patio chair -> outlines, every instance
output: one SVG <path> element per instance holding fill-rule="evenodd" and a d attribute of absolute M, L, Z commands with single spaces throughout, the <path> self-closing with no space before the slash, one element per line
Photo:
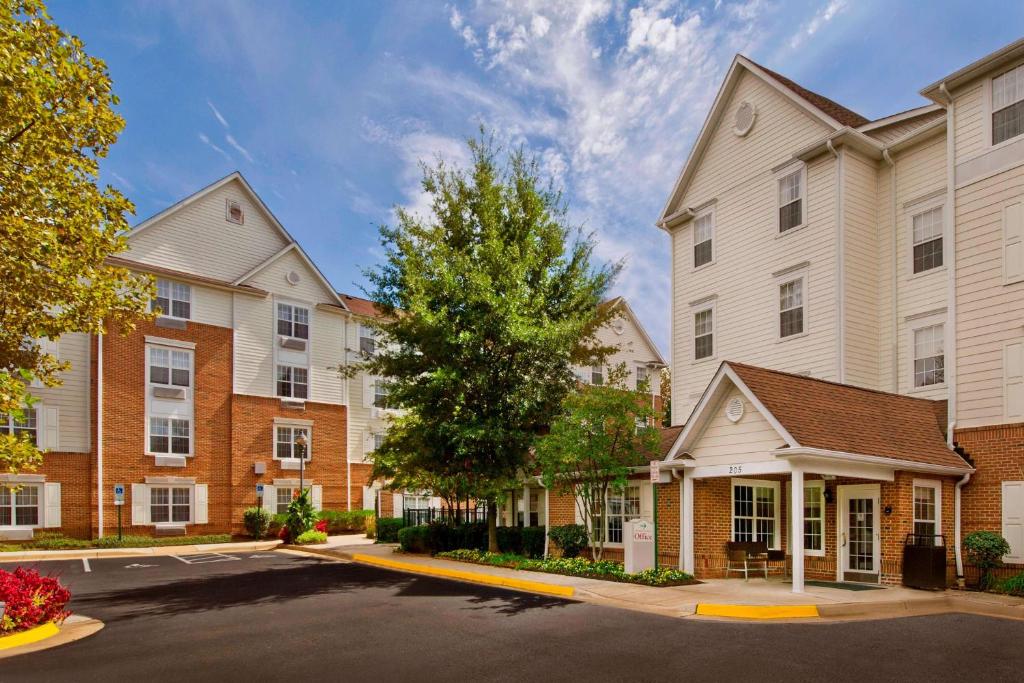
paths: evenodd
<path fill-rule="evenodd" d="M 768 579 L 768 569 L 767 544 L 763 542 L 727 542 L 726 547 L 728 561 L 726 570 L 727 576 L 731 572 L 743 573 L 745 582 L 749 579 L 749 572 L 754 571 L 763 572 L 765 578 Z"/>

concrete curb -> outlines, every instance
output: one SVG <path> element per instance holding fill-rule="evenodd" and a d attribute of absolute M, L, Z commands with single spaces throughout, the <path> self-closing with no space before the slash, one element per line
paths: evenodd
<path fill-rule="evenodd" d="M 283 544 L 280 540 L 264 541 L 171 546 L 160 546 L 152 547 L 66 550 L 7 552 L 0 553 L 0 563 L 11 562 L 116 558 L 147 556 L 185 555 L 215 552 L 241 552 L 271 550 Z"/>
<path fill-rule="evenodd" d="M 105 627 L 102 621 L 78 615 L 73 615 L 66 620 L 62 626 L 58 627 L 51 622 L 35 629 L 6 637 L 4 640 L 18 638 L 20 642 L 0 650 L 0 660 L 7 658 L 57 647 L 93 635 Z"/>
<path fill-rule="evenodd" d="M 820 617 L 817 605 L 746 605 L 697 603 L 695 614 L 699 616 L 755 620 L 794 619 L 816 618 Z"/>

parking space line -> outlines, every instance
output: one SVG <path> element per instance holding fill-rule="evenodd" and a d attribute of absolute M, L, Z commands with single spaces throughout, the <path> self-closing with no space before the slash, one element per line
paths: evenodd
<path fill-rule="evenodd" d="M 240 560 L 241 558 L 229 555 L 218 553 L 207 553 L 188 556 L 187 557 L 174 555 L 171 556 L 186 564 L 199 564 L 232 561 Z"/>
<path fill-rule="evenodd" d="M 91 568 L 90 566 L 89 559 L 87 558 L 82 558 L 83 567 L 85 572 L 91 572 Z"/>

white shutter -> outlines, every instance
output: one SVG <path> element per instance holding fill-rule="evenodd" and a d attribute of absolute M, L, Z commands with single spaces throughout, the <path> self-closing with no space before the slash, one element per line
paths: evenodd
<path fill-rule="evenodd" d="M 58 409 L 54 407 L 41 406 L 37 408 L 37 414 L 38 444 L 41 449 L 54 451 L 59 449 L 59 428 Z"/>
<path fill-rule="evenodd" d="M 194 487 L 194 516 L 193 523 L 198 524 L 208 524 L 208 484 L 196 484 Z"/>
<path fill-rule="evenodd" d="M 569 496 L 573 506 L 575 523 L 579 525 L 584 525 L 586 520 L 581 512 L 580 507 L 580 503 L 570 492 Z"/>
<path fill-rule="evenodd" d="M 57 528 L 61 526 L 61 483 L 44 483 L 44 497 L 45 505 L 44 526 L 47 528 Z"/>
<path fill-rule="evenodd" d="M 276 487 L 272 485 L 264 485 L 264 488 L 262 500 L 262 508 L 272 515 L 276 514 Z"/>
<path fill-rule="evenodd" d="M 1002 486 L 1002 534 L 1010 546 L 1010 552 L 1003 560 L 1009 563 L 1019 563 L 1024 562 L 1024 481 L 1003 481 Z"/>
<path fill-rule="evenodd" d="M 141 526 L 150 524 L 149 516 L 150 499 L 148 486 L 144 484 L 131 484 L 132 526 Z"/>
<path fill-rule="evenodd" d="M 376 492 L 374 488 L 370 486 L 362 486 L 362 492 L 363 510 L 374 510 L 376 501 Z"/>
<path fill-rule="evenodd" d="M 318 511 L 322 510 L 322 485 L 311 485 L 311 500 L 313 508 Z"/>
<path fill-rule="evenodd" d="M 1019 421 L 1024 419 L 1024 342 L 1016 342 L 1005 345 L 1004 353 L 1004 390 L 1006 417 L 1008 421 Z"/>
<path fill-rule="evenodd" d="M 364 374 L 362 378 L 362 402 L 364 408 L 373 408 L 374 394 L 373 379 L 371 376 Z"/>
<path fill-rule="evenodd" d="M 1005 282 L 1012 282 L 1024 278 L 1024 204 L 1018 202 L 1005 207 L 1003 218 L 1003 258 L 1004 278 Z"/>
<path fill-rule="evenodd" d="M 393 496 L 393 517 L 403 517 L 404 510 L 403 505 L 403 495 L 399 493 L 395 493 Z"/>
<path fill-rule="evenodd" d="M 641 482 L 640 487 L 640 517 L 645 520 L 653 520 L 653 485 L 649 482 Z"/>
<path fill-rule="evenodd" d="M 372 461 L 372 455 L 374 448 L 374 439 L 373 432 L 368 429 L 364 431 L 362 461 L 364 462 L 368 462 Z"/>

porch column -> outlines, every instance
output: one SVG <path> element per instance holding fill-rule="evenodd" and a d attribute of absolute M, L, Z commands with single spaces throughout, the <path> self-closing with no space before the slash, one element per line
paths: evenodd
<path fill-rule="evenodd" d="M 803 550 L 804 520 L 804 472 L 798 467 L 792 471 L 791 488 L 791 508 L 790 517 L 791 521 L 790 540 L 790 546 L 792 550 L 792 593 L 804 593 L 804 554 Z"/>
<path fill-rule="evenodd" d="M 694 517 L 693 513 L 694 503 L 694 490 L 692 473 L 683 468 L 680 483 L 680 512 L 681 520 L 680 559 L 681 569 L 689 574 L 694 574 Z"/>
<path fill-rule="evenodd" d="M 524 485 L 523 492 L 522 506 L 523 508 L 523 522 L 522 526 L 525 527 L 530 526 L 530 520 L 529 515 L 531 495 L 535 495 L 530 489 L 529 485 Z"/>

